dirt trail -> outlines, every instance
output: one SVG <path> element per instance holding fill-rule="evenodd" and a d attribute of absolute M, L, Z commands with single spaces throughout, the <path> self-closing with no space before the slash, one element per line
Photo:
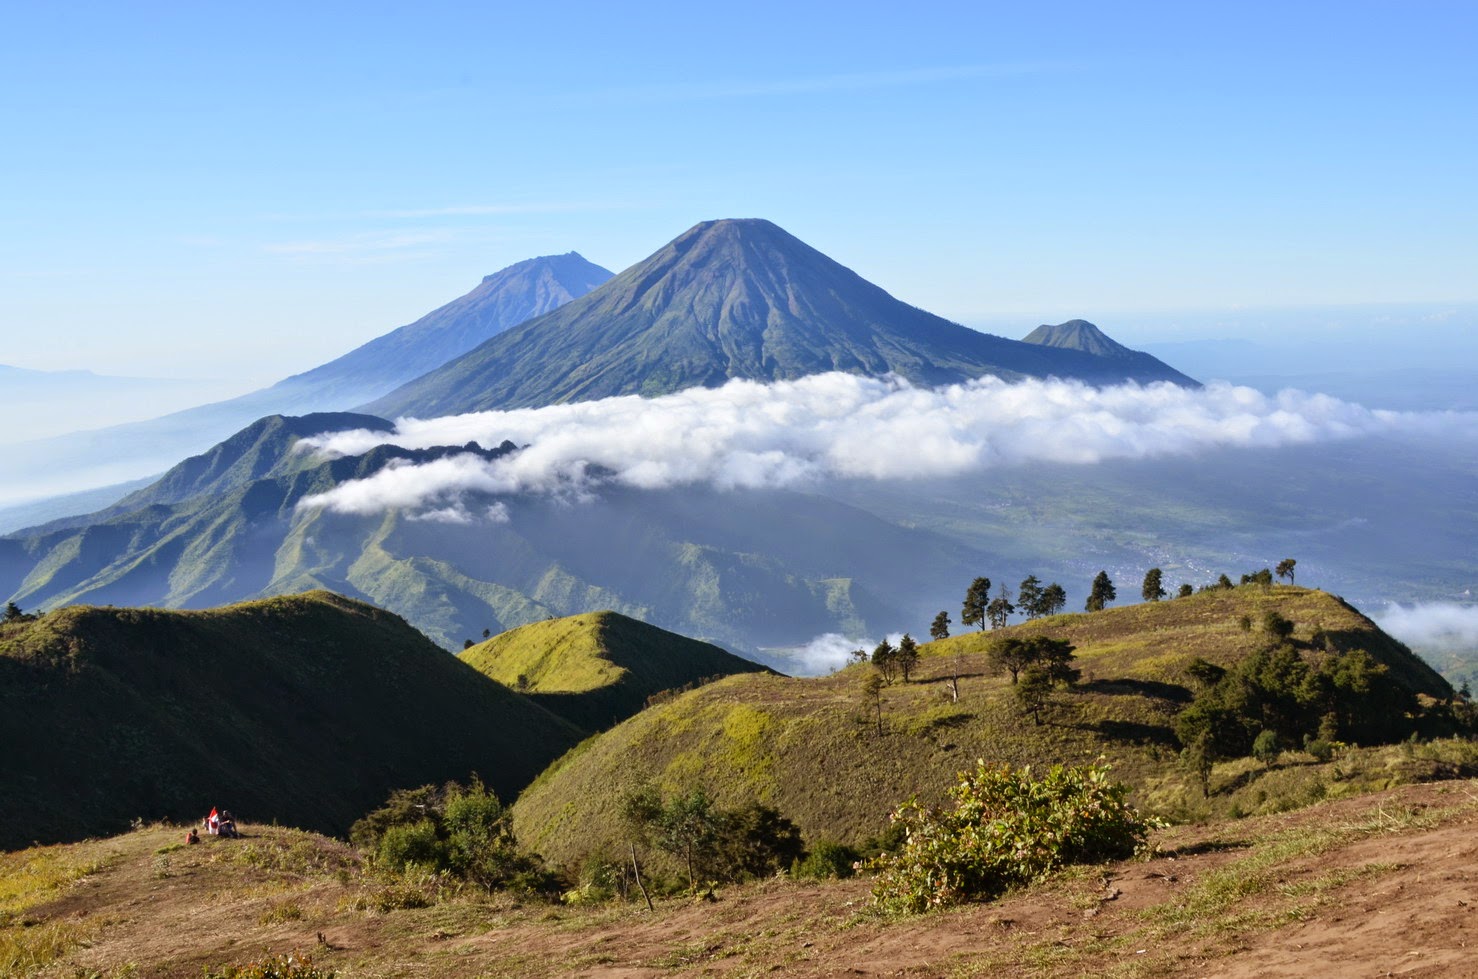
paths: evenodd
<path fill-rule="evenodd" d="M 662 902 L 654 915 L 632 906 L 584 910 L 497 899 L 375 914 L 349 908 L 356 885 L 328 874 L 287 877 L 241 863 L 228 848 L 250 841 L 217 841 L 158 857 L 159 841 L 142 834 L 83 845 L 120 851 L 107 868 L 54 902 L 27 911 L 29 920 L 73 920 L 95 925 L 93 941 L 47 973 L 62 976 L 135 963 L 138 976 L 199 977 L 203 965 L 243 961 L 264 951 L 306 950 L 345 979 L 400 976 L 574 976 L 631 979 L 664 976 L 1138 976 L 1478 976 L 1474 908 L 1478 906 L 1478 783 L 1453 782 L 1396 789 L 1276 816 L 1168 831 L 1160 836 L 1167 856 L 1090 869 L 997 902 L 906 920 L 887 920 L 865 913 L 869 889 L 865 880 L 819 884 L 776 880 L 722 891 L 716 903 Z M 259 846 L 281 831 L 262 828 Z"/>

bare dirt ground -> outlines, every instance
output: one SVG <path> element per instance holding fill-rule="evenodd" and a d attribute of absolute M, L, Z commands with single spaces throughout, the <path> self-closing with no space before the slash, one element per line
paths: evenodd
<path fill-rule="evenodd" d="M 584 908 L 460 895 L 429 907 L 374 911 L 362 907 L 376 891 L 362 880 L 343 844 L 269 827 L 247 827 L 249 840 L 216 840 L 163 853 L 183 832 L 162 828 L 52 850 L 102 865 L 49 900 L 26 908 L 9 929 L 71 926 L 79 940 L 51 965 L 21 975 L 199 977 L 206 966 L 245 962 L 267 953 L 304 952 L 342 977 L 383 977 L 938 976 L 1339 976 L 1478 976 L 1474 912 L 1478 899 L 1478 782 L 1459 781 L 1406 787 L 1275 816 L 1162 831 L 1155 858 L 1084 869 L 994 902 L 915 918 L 884 918 L 870 912 L 867 880 L 807 884 L 780 879 L 722 890 L 715 901 L 665 899 L 652 914 L 639 904 Z"/>

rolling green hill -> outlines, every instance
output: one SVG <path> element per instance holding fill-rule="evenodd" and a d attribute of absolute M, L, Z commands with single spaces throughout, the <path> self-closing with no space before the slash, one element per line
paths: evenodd
<path fill-rule="evenodd" d="M 458 654 L 463 661 L 503 685 L 521 690 L 537 703 L 588 730 L 600 730 L 640 711 L 650 696 L 717 677 L 765 670 L 762 666 L 736 656 L 716 646 L 687 638 L 609 610 L 531 623 L 499 634 Z"/>
<path fill-rule="evenodd" d="M 955 774 L 978 758 L 1017 765 L 1088 761 L 1103 754 L 1150 805 L 1183 813 L 1200 803 L 1179 763 L 1172 721 L 1194 696 L 1183 668 L 1196 656 L 1229 665 L 1266 643 L 1267 636 L 1240 623 L 1274 610 L 1295 623 L 1294 639 L 1308 646 L 1322 632 L 1313 659 L 1335 650 L 1364 649 L 1389 668 L 1385 682 L 1437 698 L 1451 697 L 1451 688 L 1431 669 L 1353 609 L 1327 593 L 1292 587 L 1243 587 L 1164 602 L 1053 617 L 991 633 L 973 632 L 926 645 L 914 681 L 886 686 L 881 694 L 882 735 L 861 683 L 870 666 L 855 666 L 825 677 L 802 679 L 757 674 L 730 677 L 644 711 L 573 750 L 531 784 L 513 808 L 518 836 L 556 862 L 576 863 L 589 852 L 618 849 L 620 828 L 610 818 L 623 792 L 648 781 L 671 793 L 702 784 L 721 806 L 765 802 L 795 820 L 807 838 L 859 842 L 884 830 L 889 810 L 910 794 L 937 801 Z M 1010 678 L 992 674 L 985 649 L 993 638 L 1043 634 L 1073 642 L 1083 678 L 1073 691 L 1056 694 L 1045 723 L 1037 726 L 1013 703 Z M 958 673 L 959 700 L 952 699 L 948 680 Z"/>
<path fill-rule="evenodd" d="M 608 608 L 676 631 L 750 652 L 838 630 L 857 635 L 901 618 L 902 602 L 945 586 L 974 555 L 944 536 L 890 524 L 849 506 L 802 493 L 677 490 L 659 494 L 615 489 L 576 507 L 548 497 L 468 497 L 473 513 L 499 501 L 509 519 L 446 524 L 401 510 L 358 516 L 297 507 L 305 497 L 403 460 L 422 461 L 474 451 L 487 460 L 515 450 L 510 442 L 491 449 L 455 445 L 414 451 L 382 445 L 360 455 L 325 458 L 293 449 L 301 438 L 324 431 L 385 426 L 377 416 L 346 414 L 264 418 L 208 452 L 184 461 L 155 483 L 96 515 L 61 520 L 0 540 L 0 600 L 12 599 L 29 610 L 75 603 L 201 607 L 320 588 L 365 599 L 397 613 L 446 648 L 460 648 L 465 638 L 559 616 Z M 879 550 L 917 555 L 921 569 L 875 560 Z"/>
<path fill-rule="evenodd" d="M 493 338 L 459 358 L 366 405 L 365 410 L 381 415 L 428 417 L 494 409 L 538 406 L 627 394 L 658 395 L 698 386 L 713 387 L 735 377 L 774 382 L 832 370 L 878 376 L 893 373 L 926 386 L 991 375 L 1007 378 L 1058 376 L 1100 383 L 1166 380 L 1193 386 L 1196 382 L 1148 355 L 1127 361 L 983 334 L 908 305 L 766 220 L 705 221 L 585 296 Z"/>
<path fill-rule="evenodd" d="M 504 798 L 511 798 L 579 736 L 574 727 L 446 654 L 393 614 L 324 591 L 197 612 L 76 606 L 0 627 L 0 849 L 119 831 L 135 817 L 197 820 L 213 806 L 228 807 L 243 818 L 286 823 L 340 833 L 395 788 L 479 775 Z"/>

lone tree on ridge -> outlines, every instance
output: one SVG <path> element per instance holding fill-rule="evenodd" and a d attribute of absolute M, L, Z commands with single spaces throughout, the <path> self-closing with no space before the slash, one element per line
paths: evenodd
<path fill-rule="evenodd" d="M 1112 582 L 1105 570 L 1101 570 L 1094 579 L 1092 583 L 1090 594 L 1085 604 L 1085 611 L 1092 612 L 1101 611 L 1110 603 L 1116 599 L 1116 591 Z"/>
<path fill-rule="evenodd" d="M 968 589 L 962 606 L 961 623 L 965 625 L 978 625 L 983 633 L 987 621 L 986 612 L 990 599 L 991 580 L 986 577 L 976 577 Z"/>
<path fill-rule="evenodd" d="M 1147 602 L 1157 602 L 1166 597 L 1167 593 L 1163 587 L 1161 568 L 1152 568 L 1145 575 L 1142 586 L 1142 599 Z"/>

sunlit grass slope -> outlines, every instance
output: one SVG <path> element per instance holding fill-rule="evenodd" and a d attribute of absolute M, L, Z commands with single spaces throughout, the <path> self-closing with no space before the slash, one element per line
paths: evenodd
<path fill-rule="evenodd" d="M 511 798 L 579 736 L 568 723 L 460 663 L 393 614 L 325 591 L 194 612 L 88 607 L 66 607 L 32 622 L 0 626 L 0 848 L 116 831 L 135 818 L 195 819 L 214 806 L 229 807 L 242 817 L 341 832 L 395 788 L 478 774 L 504 798 Z"/>
<path fill-rule="evenodd" d="M 459 654 L 464 662 L 506 686 L 524 689 L 536 702 L 592 731 L 639 712 L 651 695 L 717 677 L 765 670 L 762 666 L 732 654 L 715 645 L 694 640 L 609 610 L 536 622 L 501 633 Z"/>
<path fill-rule="evenodd" d="M 937 801 L 956 773 L 978 758 L 1017 765 L 1088 761 L 1103 754 L 1145 800 L 1151 791 L 1165 810 L 1193 808 L 1173 731 L 1174 717 L 1194 696 L 1182 669 L 1196 656 L 1228 664 L 1268 641 L 1259 625 L 1263 612 L 1275 610 L 1295 624 L 1294 639 L 1309 646 L 1317 631 L 1333 649 L 1364 649 L 1389 666 L 1392 680 L 1438 697 L 1451 691 L 1432 670 L 1336 596 L 1300 588 L 1254 586 L 1087 614 L 1060 615 L 995 633 L 969 633 L 927 645 L 913 681 L 883 688 L 881 736 L 861 683 L 870 667 L 851 667 L 826 677 L 798 679 L 769 675 L 734 676 L 650 708 L 574 749 L 527 789 L 514 808 L 518 837 L 554 861 L 576 862 L 589 852 L 619 849 L 621 828 L 611 817 L 623 792 L 647 780 L 670 792 L 702 784 L 721 804 L 735 806 L 756 800 L 776 807 L 796 821 L 808 839 L 831 838 L 856 843 L 885 830 L 889 809 L 912 794 Z M 1009 677 L 992 675 L 984 648 L 993 637 L 1037 633 L 1068 639 L 1076 646 L 1082 679 L 1074 692 L 1057 694 L 1045 722 L 1037 726 L 1013 704 Z M 949 678 L 959 672 L 959 701 L 951 697 Z"/>

